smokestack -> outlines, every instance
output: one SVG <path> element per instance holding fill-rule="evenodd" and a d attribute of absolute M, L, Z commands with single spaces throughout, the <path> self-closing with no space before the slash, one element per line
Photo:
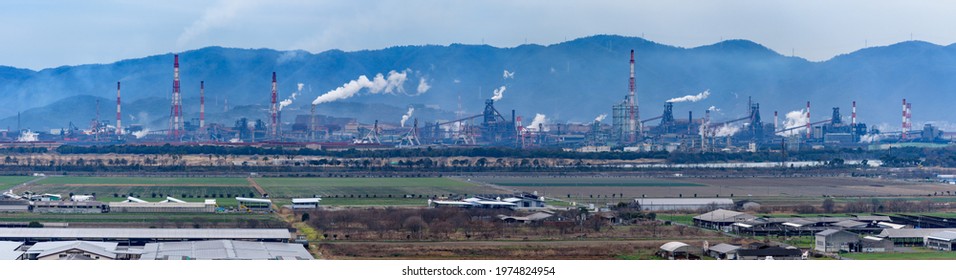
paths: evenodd
<path fill-rule="evenodd" d="M 776 111 L 774 111 L 774 131 L 777 131 L 778 129 L 778 112 Z"/>
<path fill-rule="evenodd" d="M 855 131 L 856 127 L 856 101 L 853 101 L 852 104 L 851 123 L 851 130 Z"/>
<path fill-rule="evenodd" d="M 278 123 L 277 110 L 278 112 L 277 105 L 277 88 L 276 73 L 272 71 L 272 79 L 271 102 L 271 106 L 270 110 L 271 116 L 271 137 L 278 137 Z"/>
<path fill-rule="evenodd" d="M 204 121 L 204 106 L 204 81 L 200 81 L 200 119 L 199 128 L 201 129 L 205 128 Z"/>
<path fill-rule="evenodd" d="M 310 115 L 309 126 L 310 140 L 314 141 L 315 137 L 316 119 L 315 114 L 316 104 L 312 104 L 311 106 Z"/>
<path fill-rule="evenodd" d="M 183 124 L 181 108 L 180 82 L 179 77 L 179 64 L 178 53 L 174 57 L 174 69 L 173 92 L 171 110 L 169 129 L 168 137 L 169 137 L 173 140 L 179 140 L 182 134 Z"/>
<path fill-rule="evenodd" d="M 629 87 L 628 99 L 629 115 L 629 142 L 634 143 L 636 139 L 640 124 L 637 122 L 638 116 L 637 108 L 638 104 L 636 95 L 635 74 L 635 64 L 634 51 L 632 48 L 630 55 L 630 59 L 629 64 L 630 64 Z"/>
<path fill-rule="evenodd" d="M 907 137 L 907 103 L 905 97 L 902 101 L 902 114 L 901 133 L 901 137 L 904 141 Z"/>
<path fill-rule="evenodd" d="M 117 135 L 121 135 L 123 134 L 121 118 L 121 100 L 120 87 L 120 83 L 118 80 L 117 85 L 117 103 L 116 124 L 116 133 Z"/>
<path fill-rule="evenodd" d="M 807 139 L 809 139 L 811 138 L 812 130 L 811 132 L 810 105 L 810 101 L 807 101 L 807 111 L 806 115 L 807 119 L 806 130 L 807 128 L 806 136 L 807 134 Z"/>

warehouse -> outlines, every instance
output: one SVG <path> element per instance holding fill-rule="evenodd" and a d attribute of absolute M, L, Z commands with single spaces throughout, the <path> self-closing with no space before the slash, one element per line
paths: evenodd
<path fill-rule="evenodd" d="M 716 209 L 733 209 L 735 205 L 732 199 L 726 198 L 639 198 L 634 200 L 639 205 L 642 210 L 649 211 L 685 210 Z"/>
<path fill-rule="evenodd" d="M 94 201 L 34 201 L 33 212 L 40 213 L 104 213 L 108 211 L 105 203 Z"/>
<path fill-rule="evenodd" d="M 292 198 L 292 210 L 303 211 L 312 210 L 318 208 L 321 198 Z"/>
<path fill-rule="evenodd" d="M 216 199 L 206 199 L 205 202 L 187 202 L 169 197 L 164 202 L 150 202 L 135 198 L 129 197 L 125 202 L 109 202 L 109 212 L 120 213 L 212 213 L 216 211 Z"/>
<path fill-rule="evenodd" d="M 729 230 L 729 227 L 735 223 L 740 222 L 747 222 L 756 219 L 756 217 L 752 215 L 744 213 L 722 209 L 718 209 L 707 213 L 696 216 L 693 219 L 695 226 L 706 228 L 722 230 Z"/>
<path fill-rule="evenodd" d="M 0 212 L 30 212 L 30 202 L 25 200 L 11 199 L 0 199 Z"/>
<path fill-rule="evenodd" d="M 166 241 L 190 241 L 213 240 L 221 239 L 278 242 L 287 242 L 292 238 L 288 229 L 254 229 L 232 228 L 200 229 L 171 229 L 165 228 L 161 229 L 139 228 L 0 228 L 0 240 L 18 241 L 30 243 L 48 241 L 65 241 L 74 240 L 119 242 L 127 246 L 136 245 L 142 245 L 146 243 Z"/>
<path fill-rule="evenodd" d="M 301 244 L 280 243 L 272 242 L 259 242 L 224 240 L 209 240 L 207 241 L 170 242 L 145 244 L 141 260 L 312 260 L 313 258 Z"/>
<path fill-rule="evenodd" d="M 51 242 L 40 242 L 35 244 L 27 249 L 25 255 L 25 259 L 34 260 L 113 260 L 118 259 L 117 249 L 118 243 L 114 242 L 69 241 L 53 241 Z"/>
<path fill-rule="evenodd" d="M 272 212 L 272 201 L 268 199 L 247 198 L 243 197 L 235 197 L 238 202 L 240 210 L 251 212 Z"/>
<path fill-rule="evenodd" d="M 689 259 L 700 259 L 703 252 L 702 248 L 691 246 L 685 243 L 676 241 L 674 241 L 663 244 L 657 254 L 661 257 L 672 260 Z"/>
<path fill-rule="evenodd" d="M 941 231 L 928 235 L 925 240 L 926 247 L 930 249 L 945 251 L 956 251 L 956 232 L 952 231 Z"/>
<path fill-rule="evenodd" d="M 710 257 L 721 260 L 731 260 L 736 259 L 736 255 L 737 251 L 742 247 L 739 246 L 725 243 L 721 243 L 707 248 L 707 252 Z"/>
<path fill-rule="evenodd" d="M 877 237 L 889 239 L 893 242 L 895 246 L 903 247 L 924 246 L 926 238 L 934 233 L 946 231 L 956 231 L 956 228 L 928 228 L 930 229 L 923 228 L 919 229 L 907 228 L 898 229 L 888 228 L 887 229 L 883 229 L 881 233 L 877 235 Z"/>
<path fill-rule="evenodd" d="M 815 234 L 815 250 L 822 252 L 833 253 L 842 251 L 847 252 L 853 252 L 860 251 L 859 246 L 860 239 L 857 234 L 841 230 L 831 229 L 827 229 L 819 232 Z"/>

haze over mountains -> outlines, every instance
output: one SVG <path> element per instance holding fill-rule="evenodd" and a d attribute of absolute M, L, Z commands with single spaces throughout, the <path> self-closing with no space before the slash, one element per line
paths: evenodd
<path fill-rule="evenodd" d="M 311 100 L 365 74 L 370 78 L 379 73 L 408 70 L 403 93 L 383 94 L 361 93 L 351 98 L 321 105 L 318 113 L 397 123 L 410 104 L 431 105 L 428 110 L 416 110 L 415 116 L 426 120 L 454 118 L 459 98 L 468 115 L 479 113 L 496 88 L 507 87 L 496 107 L 502 111 L 514 109 L 528 120 L 538 112 L 553 120 L 587 122 L 602 114 L 609 114 L 611 105 L 621 100 L 627 92 L 629 49 L 636 49 L 637 89 L 642 119 L 660 115 L 665 100 L 710 90 L 709 97 L 700 101 L 677 103 L 674 108 L 676 118 L 686 118 L 689 109 L 699 117 L 710 106 L 720 109 L 711 116 L 717 120 L 745 116 L 748 96 L 760 103 L 763 121 L 772 121 L 775 109 L 782 116 L 790 111 L 802 109 L 811 100 L 813 121 L 829 118 L 832 107 L 841 107 L 844 116 L 850 115 L 850 102 L 858 101 L 858 120 L 872 124 L 888 124 L 887 129 L 898 129 L 902 97 L 913 103 L 914 128 L 927 121 L 956 122 L 950 108 L 956 98 L 956 45 L 942 46 L 913 40 L 883 47 L 871 47 L 818 63 L 782 55 L 749 40 L 732 40 L 694 48 L 673 47 L 633 37 L 598 35 L 547 46 L 525 45 L 512 48 L 498 48 L 485 45 L 405 46 L 376 50 L 345 52 L 334 50 L 314 54 L 302 51 L 210 47 L 181 53 L 181 77 L 186 119 L 198 117 L 199 80 L 205 80 L 207 118 L 230 125 L 241 116 L 265 119 L 270 96 L 271 71 L 278 73 L 280 101 L 297 91 L 297 82 L 305 85 L 299 96 L 286 110 L 284 121 L 291 121 L 289 114 L 306 113 Z M 123 82 L 124 124 L 141 123 L 154 128 L 165 128 L 172 82 L 172 53 L 103 64 L 68 66 L 36 71 L 0 66 L 0 127 L 16 129 L 17 112 L 21 112 L 21 127 L 41 130 L 65 127 L 71 121 L 84 128 L 95 113 L 95 98 L 100 98 L 101 119 L 115 119 L 115 81 Z M 416 92 L 422 78 L 431 86 L 423 95 Z M 225 98 L 232 110 L 223 113 Z"/>

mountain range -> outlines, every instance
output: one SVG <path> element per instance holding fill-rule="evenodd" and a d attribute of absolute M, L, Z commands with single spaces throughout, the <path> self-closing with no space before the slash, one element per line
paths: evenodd
<path fill-rule="evenodd" d="M 513 108 L 528 121 L 536 114 L 545 114 L 550 121 L 588 122 L 601 114 L 609 114 L 612 104 L 622 101 L 628 90 L 629 50 L 636 50 L 636 86 L 642 119 L 660 115 L 664 102 L 670 98 L 710 91 L 708 99 L 674 104 L 675 117 L 684 118 L 691 109 L 698 118 L 706 108 L 714 107 L 713 120 L 731 119 L 746 115 L 748 97 L 760 104 L 763 121 L 772 121 L 774 111 L 779 111 L 782 119 L 787 112 L 802 109 L 811 100 L 813 121 L 830 118 L 832 107 L 841 107 L 842 116 L 848 117 L 851 101 L 857 101 L 859 121 L 898 130 L 902 98 L 912 103 L 915 129 L 923 122 L 956 123 L 956 118 L 947 113 L 956 99 L 956 55 L 956 45 L 942 46 L 920 41 L 908 41 L 886 46 L 866 48 L 819 62 L 779 54 L 757 43 L 745 40 L 731 40 L 693 48 L 670 46 L 635 37 L 596 35 L 551 45 L 523 45 L 511 48 L 499 48 L 486 45 L 398 46 L 379 50 L 310 52 L 210 47 L 180 53 L 183 106 L 187 119 L 198 117 L 199 81 L 205 81 L 207 117 L 211 121 L 231 124 L 239 117 L 266 119 L 271 87 L 271 72 L 277 71 L 280 101 L 305 85 L 285 114 L 307 114 L 311 100 L 359 77 L 404 70 L 407 75 L 402 92 L 372 94 L 366 90 L 350 98 L 320 105 L 318 113 L 354 117 L 366 122 L 377 119 L 396 124 L 409 106 L 418 108 L 414 116 L 426 121 L 454 119 L 459 103 L 466 115 L 479 114 L 495 89 L 506 88 L 495 108 L 504 113 Z M 155 128 L 165 128 L 172 90 L 173 54 L 169 53 L 102 64 L 65 66 L 37 71 L 0 66 L 0 127 L 14 129 L 18 126 L 38 130 L 65 128 L 70 121 L 84 128 L 95 115 L 98 99 L 101 119 L 113 120 L 117 80 L 122 82 L 124 124 L 139 123 Z M 421 95 L 416 91 L 422 79 L 431 87 Z M 234 110 L 224 111 L 227 103 Z"/>

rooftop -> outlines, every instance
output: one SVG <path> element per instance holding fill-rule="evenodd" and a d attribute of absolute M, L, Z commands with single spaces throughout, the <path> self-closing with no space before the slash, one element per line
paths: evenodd
<path fill-rule="evenodd" d="M 956 240 L 956 232 L 952 231 L 941 231 L 943 232 L 938 232 L 928 235 L 927 238 L 946 241 L 952 241 Z"/>
<path fill-rule="evenodd" d="M 139 228 L 0 228 L 0 239 L 47 239 L 51 238 L 58 239 L 184 239 L 289 239 L 291 235 L 287 229 L 256 229 L 234 228 L 199 229 L 173 229 L 165 228 L 161 229 Z"/>
<path fill-rule="evenodd" d="M 714 204 L 723 205 L 734 204 L 733 200 L 728 198 L 638 198 L 633 200 L 643 206 L 652 205 L 701 205 Z"/>
<path fill-rule="evenodd" d="M 693 217 L 694 219 L 712 222 L 736 222 L 749 220 L 757 218 L 754 216 L 749 214 L 728 210 L 718 209 L 713 211 Z"/>
<path fill-rule="evenodd" d="M 223 240 L 173 242 L 151 243 L 146 245 L 141 260 L 171 260 L 194 259 L 203 260 L 226 259 L 262 260 L 309 260 L 314 259 L 301 244 L 280 243 L 272 242 L 258 242 Z"/>

